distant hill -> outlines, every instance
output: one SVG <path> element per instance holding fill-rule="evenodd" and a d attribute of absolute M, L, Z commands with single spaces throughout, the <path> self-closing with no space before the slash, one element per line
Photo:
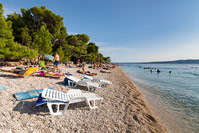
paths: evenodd
<path fill-rule="evenodd" d="M 164 61 L 150 62 L 141 62 L 145 64 L 145 63 L 150 64 L 199 64 L 199 59 L 190 59 L 186 60 L 182 60 L 168 61 Z"/>

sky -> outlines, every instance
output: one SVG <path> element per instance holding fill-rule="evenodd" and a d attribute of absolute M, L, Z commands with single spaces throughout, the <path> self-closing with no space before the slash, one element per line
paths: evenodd
<path fill-rule="evenodd" d="M 20 13 L 20 8 L 30 8 L 34 6 L 46 6 L 46 8 L 51 10 L 55 13 L 62 16 L 64 19 L 64 25 L 67 29 L 67 34 L 87 34 L 90 38 L 90 42 L 95 42 L 99 47 L 99 51 L 105 56 L 110 56 L 113 63 L 114 62 L 140 62 L 161 61 L 165 61 L 183 59 L 199 59 L 199 0 L 2 0 L 0 1 L 4 6 L 4 16 L 14 12 Z"/>

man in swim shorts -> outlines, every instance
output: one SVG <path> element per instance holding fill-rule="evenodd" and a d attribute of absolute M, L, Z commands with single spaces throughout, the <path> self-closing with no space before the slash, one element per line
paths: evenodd
<path fill-rule="evenodd" d="M 54 60 L 54 64 L 55 72 L 57 68 L 57 71 L 59 71 L 59 66 L 58 68 L 59 62 L 59 54 L 57 53 L 55 53 Z"/>

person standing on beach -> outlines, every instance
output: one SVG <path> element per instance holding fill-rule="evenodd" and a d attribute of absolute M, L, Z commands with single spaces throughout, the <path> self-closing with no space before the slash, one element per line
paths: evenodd
<path fill-rule="evenodd" d="M 60 58 L 58 53 L 55 53 L 54 60 L 54 66 L 55 72 L 57 68 L 57 71 L 59 71 L 59 66 L 58 68 L 59 62 L 59 58 Z"/>

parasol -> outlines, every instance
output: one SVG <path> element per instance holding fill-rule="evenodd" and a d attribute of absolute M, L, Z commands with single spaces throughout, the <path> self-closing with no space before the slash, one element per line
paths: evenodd
<path fill-rule="evenodd" d="M 54 57 L 51 55 L 44 55 L 44 57 L 45 57 L 52 61 L 54 60 Z"/>

